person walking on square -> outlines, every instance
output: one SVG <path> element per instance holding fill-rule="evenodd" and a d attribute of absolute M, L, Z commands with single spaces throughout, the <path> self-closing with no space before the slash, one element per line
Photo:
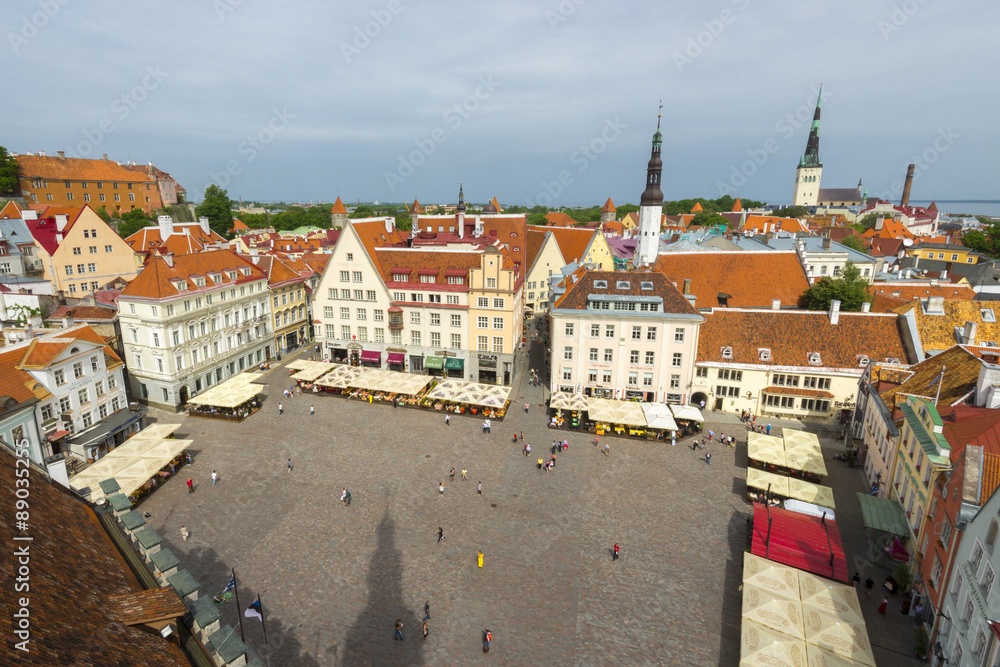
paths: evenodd
<path fill-rule="evenodd" d="M 311 416 L 315 414 L 314 406 L 312 405 L 310 405 L 310 414 Z"/>
<path fill-rule="evenodd" d="M 543 459 L 539 458 L 537 461 L 537 466 L 539 470 L 542 470 L 543 466 Z"/>
<path fill-rule="evenodd" d="M 288 473 L 291 473 L 292 469 L 292 463 L 289 457 L 286 462 L 286 468 Z"/>
<path fill-rule="evenodd" d="M 522 441 L 524 440 L 523 431 L 519 432 L 519 440 Z"/>
<path fill-rule="evenodd" d="M 423 621 L 427 621 L 431 618 L 429 601 L 427 601 L 426 600 L 424 609 L 425 613 L 425 618 L 424 616 Z"/>
<path fill-rule="evenodd" d="M 484 418 L 484 420 L 482 424 L 483 434 L 486 434 L 487 432 L 488 424 L 487 426 L 487 422 Z"/>
<path fill-rule="evenodd" d="M 769 437 L 771 430 L 771 426 L 772 425 L 768 424 L 766 426 L 766 433 Z"/>
<path fill-rule="evenodd" d="M 438 488 L 440 497 L 441 496 L 443 496 L 444 492 L 444 486 L 443 481 L 440 483 Z"/>
<path fill-rule="evenodd" d="M 613 561 L 615 561 L 619 559 L 619 547 L 618 543 L 615 543 L 613 547 Z"/>
<path fill-rule="evenodd" d="M 885 615 L 888 603 L 888 599 L 887 596 L 884 596 L 878 608 L 878 613 Z"/>
<path fill-rule="evenodd" d="M 490 630 L 486 628 L 483 633 L 483 652 L 488 654 L 490 647 L 492 640 L 492 634 Z"/>
<path fill-rule="evenodd" d="M 525 413 L 528 413 L 529 411 L 529 403 L 525 403 L 524 409 Z"/>
<path fill-rule="evenodd" d="M 180 532 L 182 539 L 184 542 L 188 541 L 189 533 L 189 532 L 183 524 L 180 528 Z"/>
<path fill-rule="evenodd" d="M 429 632 L 427 623 L 423 621 L 422 628 L 422 635 L 424 640 L 426 640 L 428 636 Z"/>
<path fill-rule="evenodd" d="M 278 406 L 279 414 L 279 415 L 283 415 L 283 404 L 279 402 Z"/>
<path fill-rule="evenodd" d="M 712 458 L 711 452 L 707 452 L 705 456 L 706 464 L 710 466 L 711 460 L 711 456 Z"/>
<path fill-rule="evenodd" d="M 194 491 L 193 478 L 189 478 L 186 483 L 189 493 L 189 494 L 194 493 Z"/>
<path fill-rule="evenodd" d="M 860 573 L 856 572 L 851 580 L 851 586 L 857 589 L 861 582 Z"/>
<path fill-rule="evenodd" d="M 482 495 L 482 483 L 480 480 L 478 483 L 477 489 L 477 493 L 478 495 Z"/>
<path fill-rule="evenodd" d="M 491 434 L 491 421 L 488 417 L 486 420 L 486 430 L 487 434 Z"/>
<path fill-rule="evenodd" d="M 456 473 L 456 469 L 453 467 L 450 471 L 450 480 L 453 482 L 455 478 Z"/>
<path fill-rule="evenodd" d="M 214 469 L 211 474 L 212 481 L 212 485 L 215 486 L 218 478 L 217 472 Z"/>
<path fill-rule="evenodd" d="M 439 543 L 445 539 L 445 537 L 443 531 L 443 527 L 439 527 L 438 532 L 437 531 L 438 538 L 437 542 Z"/>
<path fill-rule="evenodd" d="M 708 434 L 708 441 L 711 443 L 714 437 L 714 431 L 711 429 L 709 429 Z"/>
<path fill-rule="evenodd" d="M 446 414 L 445 418 L 445 422 L 446 426 L 450 426 L 450 414 Z"/>
<path fill-rule="evenodd" d="M 463 480 L 467 480 L 467 469 L 463 468 L 462 471 L 461 476 Z"/>
<path fill-rule="evenodd" d="M 346 492 L 345 503 L 344 502 L 345 507 L 350 506 L 351 502 L 351 493 L 348 489 Z"/>
<path fill-rule="evenodd" d="M 395 621 L 394 627 L 395 631 L 394 636 L 394 640 L 404 640 L 402 632 L 403 624 L 400 618 Z"/>
<path fill-rule="evenodd" d="M 867 597 L 871 598 L 873 586 L 874 586 L 874 581 L 869 576 L 865 582 L 865 586 Z"/>
<path fill-rule="evenodd" d="M 606 457 L 609 456 L 609 452 L 610 446 L 609 448 L 609 443 L 605 443 L 604 450 L 604 454 Z"/>
<path fill-rule="evenodd" d="M 343 504 L 346 502 L 347 492 L 346 486 L 342 489 L 342 493 L 340 498 L 340 502 Z"/>

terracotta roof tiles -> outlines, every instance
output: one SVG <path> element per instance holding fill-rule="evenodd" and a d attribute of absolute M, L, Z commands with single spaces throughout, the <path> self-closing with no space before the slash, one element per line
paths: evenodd
<path fill-rule="evenodd" d="M 582 261 L 584 256 L 593 240 L 597 230 L 584 228 L 574 228 L 554 227 L 547 230 L 553 234 L 566 264 Z"/>
<path fill-rule="evenodd" d="M 973 300 L 975 296 L 974 290 L 970 287 L 962 285 L 944 284 L 933 285 L 929 280 L 921 283 L 907 282 L 880 282 L 872 283 L 868 288 L 868 294 L 874 298 L 872 308 L 873 312 L 889 312 L 905 305 L 916 298 L 925 298 L 935 296 L 945 297 L 946 299 Z"/>
<path fill-rule="evenodd" d="M 348 212 L 339 195 L 336 200 L 331 209 L 331 213 L 334 214 L 346 215 Z"/>
<path fill-rule="evenodd" d="M 1000 344 L 1000 322 L 997 321 L 1000 314 L 1000 308 L 994 309 L 993 304 L 989 302 L 955 299 L 944 299 L 943 304 L 943 314 L 936 314 L 927 311 L 927 299 L 915 299 L 910 302 L 891 311 L 902 315 L 913 310 L 915 316 L 921 344 L 926 352 L 947 349 L 960 342 L 960 331 L 969 321 L 976 325 L 974 339 L 969 344 L 982 344 L 985 340 Z"/>
<path fill-rule="evenodd" d="M 662 312 L 695 316 L 700 318 L 700 314 L 670 281 L 663 275 L 653 271 L 596 271 L 579 269 L 566 279 L 567 289 L 556 301 L 553 308 L 565 310 L 587 310 L 590 295 L 649 297 L 658 297 L 662 299 Z M 643 283 L 650 284 L 651 289 L 643 289 Z"/>
<path fill-rule="evenodd" d="M 40 178 L 54 180 L 138 182 L 142 183 L 157 182 L 148 176 L 145 169 L 134 171 L 111 160 L 72 158 L 60 158 L 56 156 L 19 155 L 15 157 L 19 164 L 22 178 Z"/>
<path fill-rule="evenodd" d="M 948 406 L 963 400 L 976 388 L 982 363 L 978 358 L 963 347 L 956 345 L 935 356 L 914 365 L 904 372 L 897 368 L 889 367 L 873 366 L 872 373 L 873 384 L 877 384 L 884 378 L 894 382 L 902 380 L 899 384 L 881 392 L 881 398 L 890 409 L 896 407 L 896 396 L 908 394 L 929 397 L 938 397 L 939 406 Z M 938 380 L 943 366 L 946 367 L 944 377 Z"/>
<path fill-rule="evenodd" d="M 121 297 L 135 297 L 149 299 L 160 299 L 178 295 L 181 293 L 172 281 L 185 281 L 181 286 L 185 291 L 194 291 L 198 289 L 190 277 L 204 275 L 207 289 L 216 285 L 210 275 L 215 272 L 221 273 L 220 284 L 236 284 L 266 277 L 264 271 L 230 250 L 211 250 L 195 254 L 175 256 L 171 267 L 162 256 L 154 255 L 142 271 L 122 292 Z M 240 271 L 234 280 L 226 272 L 234 270 Z M 247 269 L 250 275 L 244 276 L 240 269 Z"/>
<path fill-rule="evenodd" d="M 611 198 L 609 197 L 606 202 L 604 206 L 600 210 L 601 213 L 612 212 L 616 212 L 617 209 L 613 203 Z"/>
<path fill-rule="evenodd" d="M 770 308 L 774 299 L 780 300 L 783 307 L 796 306 L 810 285 L 796 251 L 720 251 L 716 252 L 676 252 L 660 253 L 654 265 L 656 270 L 664 273 L 681 289 L 686 279 L 692 280 L 690 294 L 696 297 L 696 306 L 703 309 L 720 305 L 719 294 L 730 295 L 725 304 L 729 307 L 752 308 Z"/>
<path fill-rule="evenodd" d="M 565 212 L 551 212 L 546 214 L 545 217 L 549 225 L 560 227 L 571 227 L 579 223 Z"/>

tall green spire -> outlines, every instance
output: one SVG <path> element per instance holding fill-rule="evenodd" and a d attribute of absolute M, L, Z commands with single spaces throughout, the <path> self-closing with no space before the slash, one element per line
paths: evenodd
<path fill-rule="evenodd" d="M 817 102 L 805 152 L 799 164 L 800 167 L 822 167 L 821 157 L 819 151 L 819 141 L 822 89 L 822 83 L 817 98 Z"/>

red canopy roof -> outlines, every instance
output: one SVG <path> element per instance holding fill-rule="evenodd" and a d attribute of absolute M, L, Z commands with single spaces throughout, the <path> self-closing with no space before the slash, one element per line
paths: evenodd
<path fill-rule="evenodd" d="M 770 507 L 770 548 L 765 542 L 768 538 L 768 509 L 765 505 L 754 503 L 754 513 L 752 547 L 752 554 L 762 557 L 821 576 L 847 583 L 849 579 L 846 558 L 843 548 L 840 533 L 835 521 L 807 515 L 775 507 Z M 833 557 L 831 566 L 831 549 Z"/>

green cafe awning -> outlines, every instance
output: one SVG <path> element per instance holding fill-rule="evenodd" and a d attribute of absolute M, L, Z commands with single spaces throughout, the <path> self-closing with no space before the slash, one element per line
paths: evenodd
<path fill-rule="evenodd" d="M 860 503 L 865 526 L 883 532 L 898 536 L 908 536 L 910 532 L 905 512 L 898 502 L 888 499 L 873 496 L 858 492 L 858 498 Z"/>
<path fill-rule="evenodd" d="M 424 367 L 427 369 L 442 369 L 444 365 L 444 358 L 437 356 L 426 356 L 424 360 Z"/>
<path fill-rule="evenodd" d="M 444 367 L 447 369 L 460 370 L 464 370 L 464 360 L 462 359 L 449 357 L 445 361 Z"/>

